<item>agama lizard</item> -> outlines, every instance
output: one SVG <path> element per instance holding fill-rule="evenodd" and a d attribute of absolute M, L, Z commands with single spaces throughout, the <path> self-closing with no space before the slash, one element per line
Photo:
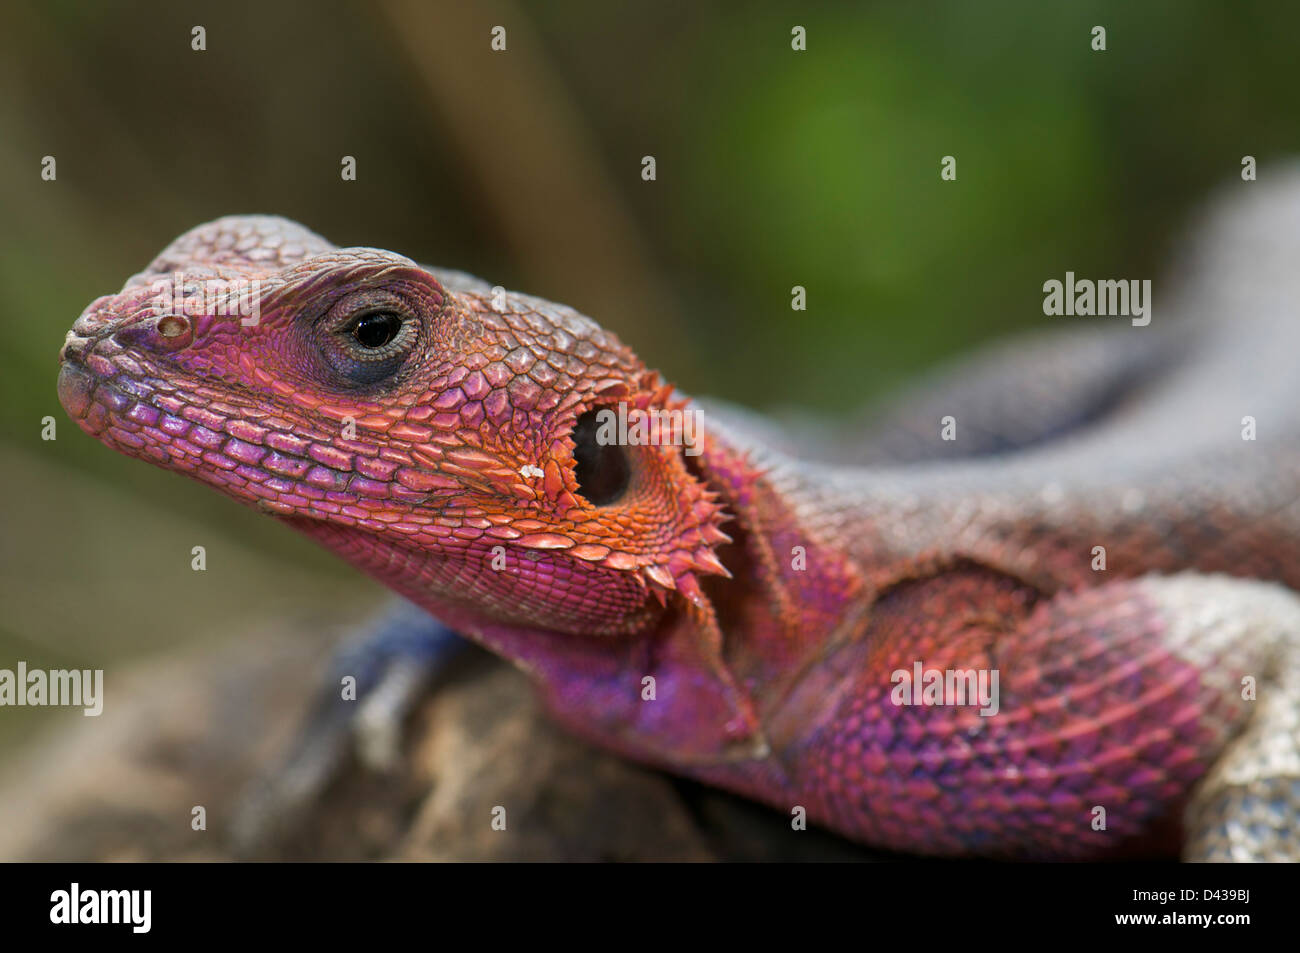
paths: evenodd
<path fill-rule="evenodd" d="M 629 757 L 755 798 L 869 844 L 923 854 L 1082 859 L 1181 853 L 1202 859 L 1300 859 L 1300 382 L 1293 365 L 1300 348 L 1300 181 L 1258 186 L 1214 215 L 1153 325 L 1011 344 L 879 414 L 851 443 L 860 463 L 816 459 L 798 438 L 750 415 L 702 404 L 675 391 L 610 333 L 574 310 L 372 248 L 338 248 L 294 222 L 263 216 L 227 217 L 184 233 L 118 293 L 94 300 L 76 322 L 61 352 L 59 399 L 85 432 L 124 454 L 191 476 L 298 529 L 532 676 L 550 712 L 572 731 Z M 678 442 L 603 440 L 601 411 L 690 413 L 705 407 L 696 456 Z M 953 693 L 969 672 L 998 687 L 991 707 Z M 256 322 L 211 301 L 214 287 L 255 302 Z M 209 298 L 186 304 L 166 294 L 175 277 Z"/>

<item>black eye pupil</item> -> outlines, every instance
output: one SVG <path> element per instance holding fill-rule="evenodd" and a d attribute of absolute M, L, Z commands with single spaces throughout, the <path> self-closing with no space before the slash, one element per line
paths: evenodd
<path fill-rule="evenodd" d="M 579 417 L 573 430 L 575 467 L 575 473 L 581 494 L 594 505 L 601 506 L 611 504 L 621 498 L 628 485 L 630 473 L 627 456 L 623 448 L 614 444 L 603 444 L 597 441 L 598 426 L 597 411 L 589 411 Z"/>
<path fill-rule="evenodd" d="M 401 326 L 400 316 L 390 312 L 377 312 L 365 315 L 358 320 L 353 329 L 353 337 L 364 347 L 370 349 L 380 348 L 392 341 L 396 336 Z"/>

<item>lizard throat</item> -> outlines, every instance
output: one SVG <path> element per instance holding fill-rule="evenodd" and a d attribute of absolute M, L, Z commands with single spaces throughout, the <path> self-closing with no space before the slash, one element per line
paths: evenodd
<path fill-rule="evenodd" d="M 562 553 L 513 549 L 492 540 L 465 541 L 448 536 L 445 545 L 416 547 L 374 532 L 312 517 L 286 516 L 280 519 L 350 563 L 440 618 L 450 613 L 469 614 L 488 622 L 501 622 L 581 635 L 602 636 L 634 635 L 649 630 L 666 609 L 652 596 L 640 576 L 565 557 Z"/>

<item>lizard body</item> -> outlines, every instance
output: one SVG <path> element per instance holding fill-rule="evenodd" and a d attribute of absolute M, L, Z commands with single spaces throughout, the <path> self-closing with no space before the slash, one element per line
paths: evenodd
<path fill-rule="evenodd" d="M 574 310 L 372 248 L 337 248 L 293 222 L 261 216 L 225 218 L 186 232 L 119 293 L 95 300 L 73 326 L 61 355 L 60 400 L 84 431 L 119 451 L 193 477 L 298 529 L 531 675 L 552 714 L 577 733 L 631 757 L 745 794 L 875 845 L 930 854 L 1079 858 L 1171 852 L 1205 858 L 1296 857 L 1300 796 L 1300 600 L 1300 427 L 1294 253 L 1300 246 L 1300 186 L 1223 209 L 1206 228 L 1180 322 L 1098 336 L 1050 365 L 1007 350 L 936 391 L 960 430 L 952 446 L 939 441 L 940 418 L 917 396 L 928 436 L 862 435 L 859 465 L 811 460 L 797 438 L 744 415 L 706 410 L 699 456 L 672 445 L 609 446 L 592 440 L 589 416 L 603 409 L 692 411 L 700 405 L 669 388 L 614 336 Z M 971 705 L 899 704 L 896 674 L 925 670 L 998 673 L 997 713 Z M 257 282 L 257 324 L 205 309 L 158 308 L 159 285 L 179 272 L 187 282 Z M 1064 432 L 1052 403 L 1080 411 Z M 1258 420 L 1260 439 L 1242 440 L 1244 416 Z M 1243 698 L 1243 679 L 1258 685 L 1259 699 Z"/>

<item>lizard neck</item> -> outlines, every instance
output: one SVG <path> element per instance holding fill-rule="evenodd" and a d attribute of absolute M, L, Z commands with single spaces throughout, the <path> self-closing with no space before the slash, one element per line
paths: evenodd
<path fill-rule="evenodd" d="M 774 454 L 752 447 L 714 426 L 697 465 L 700 476 L 721 496 L 734 520 L 724 527 L 734 541 L 718 550 L 719 557 L 732 573 L 732 579 L 709 579 L 703 586 L 718 619 L 726 664 L 741 685 L 765 685 L 756 710 L 774 750 L 795 739 L 796 723 L 780 716 L 788 706 L 789 696 L 829 649 L 858 640 L 866 626 L 874 586 L 852 553 L 806 520 L 808 512 L 820 512 L 785 484 L 783 461 Z"/>

